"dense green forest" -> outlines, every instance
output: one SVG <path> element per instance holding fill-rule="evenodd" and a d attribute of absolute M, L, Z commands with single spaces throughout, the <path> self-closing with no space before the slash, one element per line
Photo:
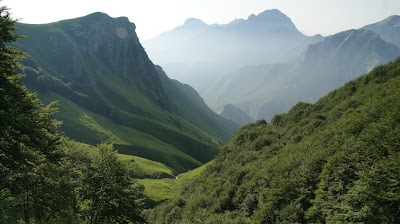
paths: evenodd
<path fill-rule="evenodd" d="M 314 104 L 299 103 L 287 113 L 276 115 L 270 122 L 260 121 L 246 126 L 237 131 L 222 151 L 200 176 L 187 183 L 174 198 L 154 209 L 149 215 L 149 223 L 400 223 L 400 217 L 400 96 L 400 58 L 396 61 L 376 68 L 370 73 L 350 82 L 322 98 Z"/>

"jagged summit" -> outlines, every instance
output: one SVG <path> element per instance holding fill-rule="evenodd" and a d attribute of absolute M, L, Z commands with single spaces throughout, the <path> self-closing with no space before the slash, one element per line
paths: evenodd
<path fill-rule="evenodd" d="M 387 42 L 394 44 L 399 47 L 400 47 L 400 16 L 396 15 L 393 15 L 379 22 L 365 26 L 363 29 L 367 29 L 372 31 L 378 34 L 381 38 Z"/>
<path fill-rule="evenodd" d="M 272 18 L 281 19 L 283 18 L 291 20 L 288 18 L 290 17 L 288 17 L 283 13 L 279 10 L 277 9 L 269 9 L 271 10 L 266 10 L 262 12 L 257 15 L 258 18 Z"/>
<path fill-rule="evenodd" d="M 247 20 L 250 22 L 254 21 L 273 22 L 285 22 L 292 23 L 291 19 L 285 15 L 285 14 L 280 11 L 276 9 L 271 9 L 273 10 L 266 10 L 256 15 L 253 14 L 249 16 Z"/>
<path fill-rule="evenodd" d="M 262 31 L 270 33 L 271 32 L 277 32 L 283 34 L 283 33 L 292 34 L 303 36 L 289 17 L 277 9 L 273 9 L 269 10 L 266 10 L 256 15 L 252 14 L 245 20 L 241 21 L 241 26 L 247 27 L 247 29 L 254 30 L 258 32 L 262 32 Z M 234 24 L 233 21 L 230 25 Z"/>
<path fill-rule="evenodd" d="M 387 58 L 379 64 L 389 61 L 388 58 L 394 59 L 398 52 L 398 48 L 392 44 L 386 42 L 377 34 L 369 30 L 363 29 L 356 30 L 352 29 L 350 30 L 344 31 L 331 36 L 326 37 L 324 40 L 318 43 L 310 45 L 304 53 L 304 60 L 314 64 L 326 57 L 346 60 L 355 60 L 355 58 L 347 58 L 348 56 L 353 55 L 352 57 L 360 58 L 368 57 L 373 65 L 369 66 L 366 72 L 376 66 L 376 62 L 381 61 L 381 58 Z M 372 63 L 372 58 L 375 58 L 375 63 Z M 354 56 L 353 52 L 359 52 L 359 53 Z M 360 60 L 359 65 L 363 64 Z"/>

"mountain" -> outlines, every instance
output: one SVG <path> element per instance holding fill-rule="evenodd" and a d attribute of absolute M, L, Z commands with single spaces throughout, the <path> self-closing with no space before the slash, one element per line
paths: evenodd
<path fill-rule="evenodd" d="M 318 100 L 315 104 L 299 103 L 287 113 L 275 116 L 270 123 L 262 121 L 244 126 L 238 131 L 215 159 L 203 171 L 199 176 L 183 186 L 175 197 L 152 210 L 148 217 L 149 223 L 312 223 L 399 223 L 400 189 L 400 153 L 399 149 L 400 111 L 400 58 L 397 61 L 378 67 L 368 74 L 348 83 Z"/>
<path fill-rule="evenodd" d="M 160 64 L 160 62 L 173 63 L 179 61 L 185 61 L 186 55 L 184 50 L 183 52 L 184 47 L 188 47 L 188 42 L 189 42 L 198 35 L 213 26 L 205 23 L 199 19 L 193 18 L 188 18 L 181 27 L 179 26 L 168 32 L 164 32 L 152 40 L 146 41 L 143 43 L 146 51 L 150 56 L 155 63 Z M 164 57 L 169 54 L 172 57 Z M 179 60 L 176 59 L 179 58 Z"/>
<path fill-rule="evenodd" d="M 223 117 L 231 120 L 237 123 L 238 125 L 243 126 L 250 123 L 254 122 L 254 120 L 248 115 L 240 109 L 235 106 L 231 104 L 228 104 L 223 106 L 216 111 L 216 113 Z"/>
<path fill-rule="evenodd" d="M 57 118 L 64 121 L 61 129 L 70 138 L 93 145 L 103 141 L 113 142 L 116 149 L 121 153 L 143 157 L 166 164 L 177 172 L 193 169 L 210 160 L 217 152 L 222 142 L 226 141 L 238 126 L 232 122 L 220 117 L 209 109 L 197 93 L 190 87 L 169 79 L 163 71 L 151 62 L 140 43 L 135 32 L 135 25 L 126 18 L 112 18 L 103 13 L 94 13 L 87 16 L 48 24 L 17 24 L 18 33 L 28 37 L 16 43 L 16 46 L 30 55 L 22 62 L 22 73 L 28 74 L 25 81 L 29 89 L 38 92 L 38 97 L 45 102 L 58 101 L 60 110 Z"/>
<path fill-rule="evenodd" d="M 330 36 L 319 42 L 311 45 L 295 60 L 281 64 L 270 64 L 254 66 L 247 66 L 223 77 L 209 85 L 208 89 L 201 94 L 212 109 L 231 102 L 247 113 L 254 119 L 265 119 L 270 120 L 275 114 L 287 111 L 298 101 L 313 102 L 344 83 L 370 71 L 375 66 L 389 62 L 400 56 L 400 49 L 394 45 L 386 42 L 377 34 L 368 30 L 362 29 L 358 30 L 349 30 Z"/>
<path fill-rule="evenodd" d="M 384 40 L 389 43 L 391 43 L 397 46 L 398 47 L 400 47 L 400 16 L 396 15 L 393 15 L 384 20 L 377 23 L 371 24 L 363 27 L 363 29 L 370 30 L 378 34 Z"/>
<path fill-rule="evenodd" d="M 246 19 L 237 19 L 227 24 L 218 24 L 208 25 L 197 19 L 191 19 L 187 21 L 182 25 L 170 31 L 163 33 L 152 39 L 144 41 L 143 45 L 150 56 L 156 63 L 161 65 L 167 72 L 172 77 L 195 87 L 198 91 L 202 88 L 206 88 L 209 80 L 228 72 L 246 65 L 252 65 L 283 62 L 296 57 L 299 54 L 306 49 L 307 45 L 322 40 L 321 36 L 308 37 L 298 31 L 291 19 L 277 9 L 272 10 L 267 10 L 257 15 L 251 15 Z"/>

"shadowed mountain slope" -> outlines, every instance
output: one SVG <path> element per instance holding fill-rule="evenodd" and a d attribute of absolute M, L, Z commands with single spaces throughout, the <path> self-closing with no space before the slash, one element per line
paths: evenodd
<path fill-rule="evenodd" d="M 368 30 L 362 29 L 358 30 L 349 30 L 327 37 L 323 41 L 310 45 L 297 59 L 287 63 L 252 66 L 248 66 L 229 74 L 214 82 L 202 95 L 211 108 L 217 108 L 221 105 L 233 103 L 255 119 L 271 119 L 275 114 L 287 111 L 298 101 L 314 102 L 319 98 L 348 81 L 368 72 L 376 66 L 393 60 L 400 56 L 400 49 L 394 45 L 386 42 L 377 34 Z"/>
<path fill-rule="evenodd" d="M 57 117 L 64 121 L 62 128 L 66 135 L 79 141 L 91 144 L 106 141 L 113 142 L 120 153 L 135 155 L 161 162 L 180 172 L 194 168 L 210 160 L 218 151 L 219 145 L 228 139 L 230 135 L 237 127 L 234 123 L 218 116 L 203 103 L 192 103 L 192 101 L 202 101 L 198 95 L 193 94 L 186 96 L 180 84 L 168 79 L 165 73 L 161 73 L 148 58 L 135 33 L 135 25 L 126 18 L 112 18 L 103 13 L 94 13 L 84 17 L 40 25 L 18 24 L 18 33 L 26 35 L 26 38 L 18 42 L 16 46 L 30 55 L 23 63 L 23 73 L 27 73 L 26 84 L 30 89 L 38 92 L 41 99 L 45 101 L 59 100 L 60 104 L 60 112 Z M 187 111 L 179 107 L 178 97 L 184 98 L 185 107 L 191 108 L 200 115 L 192 120 Z"/>

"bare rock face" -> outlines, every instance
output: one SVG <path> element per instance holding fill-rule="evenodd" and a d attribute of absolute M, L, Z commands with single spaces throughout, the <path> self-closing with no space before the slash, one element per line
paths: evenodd
<path fill-rule="evenodd" d="M 389 17 L 382 21 L 372 24 L 363 27 L 363 29 L 370 30 L 376 33 L 385 41 L 389 43 L 391 43 L 397 46 L 398 47 L 400 47 L 400 16 L 396 15 L 394 15 Z"/>
<path fill-rule="evenodd" d="M 94 89 L 101 88 L 98 83 L 103 81 L 104 74 L 108 74 L 122 80 L 136 89 L 159 106 L 168 110 L 168 99 L 153 64 L 148 57 L 140 43 L 135 31 L 135 25 L 129 21 L 126 17 L 112 18 L 105 14 L 97 12 L 84 17 L 62 21 L 50 24 L 36 25 L 35 26 L 24 24 L 19 24 L 18 29 L 22 32 L 28 33 L 29 37 L 18 44 L 21 48 L 29 53 L 36 59 L 46 59 L 46 61 L 36 61 L 37 63 L 52 75 L 61 79 L 64 83 L 68 83 L 84 94 L 90 94 Z M 46 47 L 39 50 L 31 49 L 32 43 L 38 43 L 44 40 Z M 41 31 L 29 32 L 36 29 Z"/>

